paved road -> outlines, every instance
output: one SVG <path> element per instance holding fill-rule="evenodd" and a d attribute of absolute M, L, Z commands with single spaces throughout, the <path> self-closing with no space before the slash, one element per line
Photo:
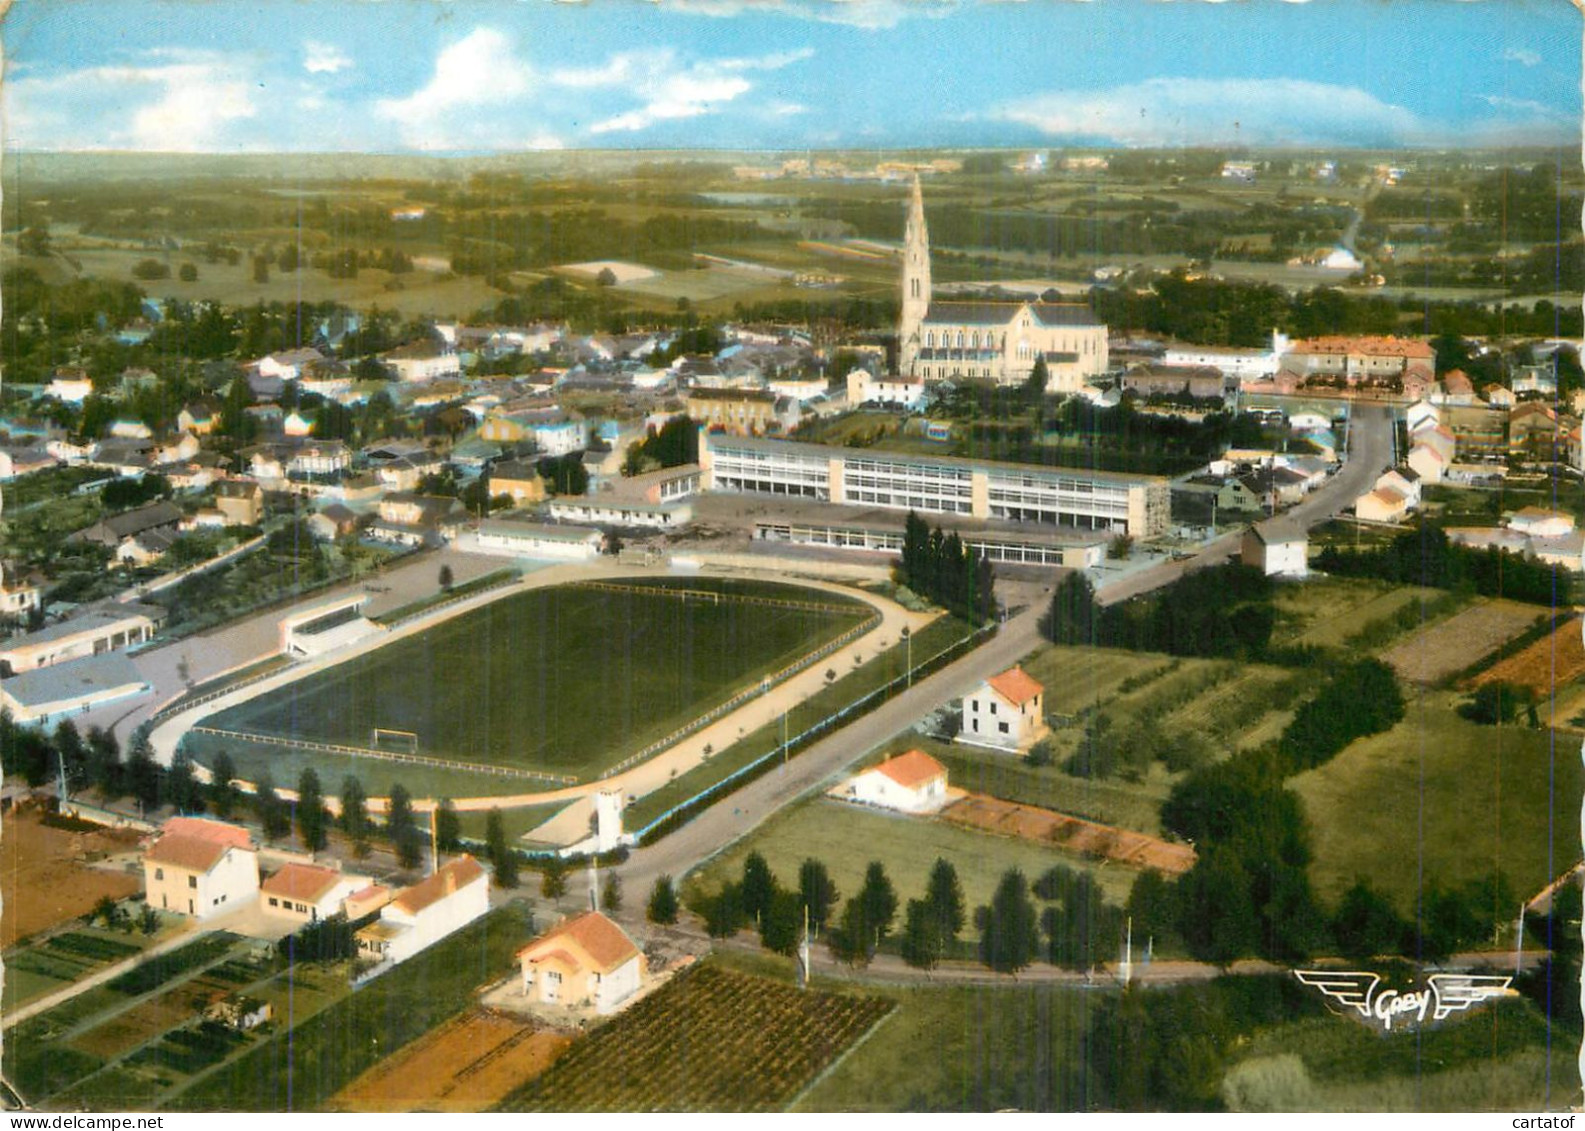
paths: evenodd
<path fill-rule="evenodd" d="M 1037 624 L 1044 604 L 1036 602 L 1004 625 L 997 637 L 855 722 L 799 753 L 793 760 L 738 791 L 651 846 L 637 850 L 620 871 L 631 902 L 640 908 L 658 875 L 680 878 L 754 829 L 774 812 L 817 788 L 863 754 L 906 729 L 947 700 L 961 696 L 990 676 L 1008 667 L 1040 644 Z M 1393 439 L 1391 409 L 1381 405 L 1358 405 L 1354 411 L 1348 456 L 1341 471 L 1287 514 L 1307 527 L 1328 520 L 1349 505 L 1390 463 Z M 1098 595 L 1108 604 L 1164 586 L 1188 570 L 1223 561 L 1237 551 L 1240 534 L 1231 534 L 1217 540 L 1186 561 L 1167 563 L 1114 582 Z"/>

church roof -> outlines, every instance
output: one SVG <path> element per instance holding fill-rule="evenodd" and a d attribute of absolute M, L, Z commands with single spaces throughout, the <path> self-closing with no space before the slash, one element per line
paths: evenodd
<path fill-rule="evenodd" d="M 929 306 L 923 321 L 928 324 L 1005 326 L 1012 322 L 1019 312 L 1027 308 L 1042 326 L 1097 326 L 1101 324 L 1087 305 L 1047 303 L 932 301 Z"/>

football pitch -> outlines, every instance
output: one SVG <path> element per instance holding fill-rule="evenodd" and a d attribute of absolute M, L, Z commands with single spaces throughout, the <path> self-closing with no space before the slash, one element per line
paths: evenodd
<path fill-rule="evenodd" d="M 628 581 L 612 587 L 562 586 L 517 593 L 203 719 L 210 728 L 302 741 L 369 748 L 375 729 L 416 735 L 416 751 L 426 756 L 590 779 L 838 636 L 870 616 L 867 605 L 828 592 L 770 583 L 692 577 L 684 581 Z M 388 762 L 356 757 L 368 766 L 364 777 L 384 781 L 395 768 Z M 405 753 L 410 746 L 381 737 L 382 749 Z"/>

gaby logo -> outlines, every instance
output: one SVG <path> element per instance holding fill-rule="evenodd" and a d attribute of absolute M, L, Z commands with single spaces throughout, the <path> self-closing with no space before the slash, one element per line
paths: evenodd
<path fill-rule="evenodd" d="M 1488 999 L 1516 994 L 1510 987 L 1511 977 L 1490 975 L 1440 974 L 1428 976 L 1426 988 L 1416 991 L 1399 991 L 1381 986 L 1381 976 L 1370 972 L 1318 971 L 1295 971 L 1294 975 L 1303 983 L 1319 990 L 1322 994 L 1355 1011 L 1368 1022 L 1378 1022 L 1390 1033 L 1395 1023 L 1422 1024 L 1428 1020 L 1441 1021 L 1452 1013 L 1464 1011 Z"/>

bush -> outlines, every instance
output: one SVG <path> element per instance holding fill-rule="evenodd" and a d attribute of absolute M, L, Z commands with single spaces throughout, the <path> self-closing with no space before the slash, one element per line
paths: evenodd
<path fill-rule="evenodd" d="M 168 264 L 152 259 L 143 259 L 134 265 L 131 272 L 134 278 L 142 280 L 158 280 L 170 278 L 171 270 Z"/>

